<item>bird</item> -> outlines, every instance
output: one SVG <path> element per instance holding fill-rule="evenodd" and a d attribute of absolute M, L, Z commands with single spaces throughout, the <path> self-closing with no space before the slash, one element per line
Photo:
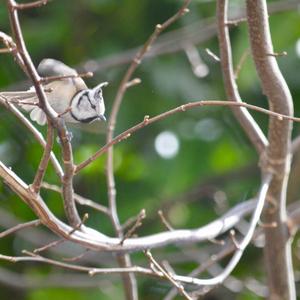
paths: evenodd
<path fill-rule="evenodd" d="M 48 83 L 42 84 L 44 90 L 49 104 L 59 116 L 61 116 L 66 123 L 90 123 L 96 120 L 106 121 L 105 114 L 105 106 L 101 88 L 108 84 L 107 82 L 103 82 L 91 89 L 89 89 L 82 78 L 78 76 L 77 71 L 58 60 L 49 58 L 47 58 L 42 60 L 38 66 L 37 70 L 40 76 L 44 78 L 54 76 L 72 76 L 65 78 L 61 77 L 56 80 L 50 80 Z M 47 120 L 46 114 L 43 111 L 38 104 L 39 101 L 34 87 L 32 87 L 26 91 L 0 92 L 0 96 L 4 97 L 8 101 L 15 103 L 28 112 L 30 112 L 30 118 L 35 121 L 40 125 L 45 125 Z"/>

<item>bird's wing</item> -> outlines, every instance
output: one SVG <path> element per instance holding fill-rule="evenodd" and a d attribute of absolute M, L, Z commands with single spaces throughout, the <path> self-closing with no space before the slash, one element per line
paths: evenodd
<path fill-rule="evenodd" d="M 38 72 L 41 76 L 46 77 L 54 76 L 67 75 L 78 75 L 77 71 L 66 65 L 60 61 L 54 59 L 46 58 L 48 59 L 43 59 L 40 63 L 37 69 Z M 84 81 L 79 77 L 74 77 L 76 78 L 62 79 L 72 81 L 75 86 L 77 91 L 84 90 L 82 89 L 87 89 L 87 87 Z"/>

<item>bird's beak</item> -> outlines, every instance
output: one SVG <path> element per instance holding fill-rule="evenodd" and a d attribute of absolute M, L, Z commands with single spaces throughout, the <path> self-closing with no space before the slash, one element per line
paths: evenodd
<path fill-rule="evenodd" d="M 99 115 L 99 119 L 106 122 L 106 117 L 103 115 Z"/>

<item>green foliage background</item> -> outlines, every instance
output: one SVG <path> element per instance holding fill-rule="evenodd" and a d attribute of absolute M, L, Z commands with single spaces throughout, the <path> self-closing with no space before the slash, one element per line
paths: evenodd
<path fill-rule="evenodd" d="M 165 204 L 165 214 L 175 228 L 193 228 L 203 225 L 217 217 L 216 195 L 226 195 L 227 205 L 232 206 L 255 195 L 259 184 L 258 157 L 228 108 L 201 108 L 178 114 L 143 129 L 115 147 L 115 172 L 117 188 L 118 210 L 122 223 L 145 207 L 149 219 L 139 231 L 141 235 L 165 230 L 155 212 Z M 21 13 L 21 23 L 28 48 L 35 64 L 46 57 L 56 58 L 74 67 L 90 59 L 103 59 L 143 44 L 157 23 L 163 22 L 178 9 L 181 1 L 158 0 L 53 0 L 47 5 L 38 9 L 27 10 Z M 218 55 L 218 44 L 216 37 L 196 47 L 210 72 L 204 79 L 195 77 L 184 52 L 175 53 L 145 60 L 134 75 L 142 80 L 141 84 L 130 89 L 126 94 L 119 115 L 116 132 L 119 133 L 143 119 L 145 115 L 153 116 L 187 102 L 205 99 L 225 99 L 220 67 L 204 50 L 208 48 Z M 0 108 L 0 158 L 29 184 L 33 179 L 42 151 L 30 133 L 11 115 L 4 108 Z M 293 95 L 295 103 L 295 114 L 299 116 L 299 71 L 300 61 L 296 51 L 296 43 L 300 41 L 300 13 L 295 10 L 271 15 L 270 20 L 275 52 L 287 51 L 288 56 L 277 59 Z M 2 299 L 44 300 L 49 299 L 122 299 L 122 286 L 119 276 L 99 277 L 99 288 L 78 289 L 72 288 L 45 288 L 17 290 L 3 285 L 1 289 Z M 75 191 L 100 203 L 107 205 L 104 155 L 75 178 Z M 252 104 L 267 107 L 266 99 L 262 94 L 252 61 L 248 56 L 238 79 L 239 88 L 243 99 Z M 104 144 L 105 137 L 104 133 L 91 133 L 83 129 L 70 129 L 74 136 L 72 141 L 76 163 L 80 162 Z M 111 83 L 104 91 L 108 117 L 117 88 L 126 69 L 126 65 L 110 67 L 96 73 L 93 78 L 87 80 L 89 87 L 106 80 Z M 0 90 L 19 88 L 25 77 L 10 55 L 0 54 Z M 234 274 L 242 279 L 252 276 L 263 280 L 262 250 L 251 248 L 246 253 Z M 0 206 L 24 221 L 33 219 L 35 215 L 6 186 L 0 183 Z M 215 1 L 192 1 L 191 12 L 168 29 L 171 31 L 215 15 Z M 31 278 L 41 279 L 55 272 L 66 275 L 67 271 L 44 265 L 24 263 L 14 265 L 2 262 L 0 268 L 4 267 Z M 173 159 L 163 159 L 155 150 L 154 143 L 157 136 L 164 131 L 170 131 L 176 135 L 180 145 L 178 153 Z M 138 276 L 140 299 L 162 299 L 169 285 Z M 246 23 L 231 30 L 235 65 L 249 46 Z M 18 236 L 4 238 L 0 241 L 1 253 L 8 255 L 21 255 L 21 249 L 33 250 L 33 246 Z M 101 215 L 80 207 L 80 213 L 90 212 L 88 224 L 110 235 L 114 235 L 110 221 Z M 259 298 L 245 289 L 239 294 L 233 294 L 220 288 L 205 299 L 237 299 L 242 300 Z M 43 191 L 42 195 L 49 206 L 59 218 L 65 219 L 59 194 Z M 0 30 L 10 34 L 6 7 L 3 0 L 0 4 Z M 177 249 L 175 246 L 167 249 L 154 251 L 160 258 L 164 257 L 172 262 Z M 174 266 L 181 274 L 190 272 L 197 264 L 184 261 Z M 259 113 L 251 112 L 266 133 L 267 127 L 267 117 Z M 46 179 L 49 183 L 59 183 L 50 165 Z M 231 12 L 243 5 L 245 1 L 231 1 Z M 142 254 L 133 254 L 134 262 L 145 264 Z M 179 196 L 202 184 L 203 188 L 184 197 Z M 201 127 L 200 120 L 208 120 L 207 127 Z M 295 123 L 294 136 L 299 132 L 299 126 Z M 60 154 L 59 145 L 55 144 L 55 153 Z M 194 249 L 202 250 L 201 245 L 194 245 Z M 239 176 L 232 174 L 238 170 L 242 171 Z M 44 134 L 46 128 L 39 128 Z M 209 138 L 216 132 L 216 138 Z M 299 261 L 295 260 L 295 266 L 299 265 Z"/>

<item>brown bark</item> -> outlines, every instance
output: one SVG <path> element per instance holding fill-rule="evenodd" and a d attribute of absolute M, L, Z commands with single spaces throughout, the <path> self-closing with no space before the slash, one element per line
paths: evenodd
<path fill-rule="evenodd" d="M 295 293 L 294 281 L 291 257 L 291 245 L 286 224 L 286 200 L 287 184 L 290 168 L 291 158 L 290 147 L 292 123 L 286 120 L 270 117 L 268 137 L 269 145 L 266 151 L 261 158 L 261 166 L 263 172 L 272 172 L 274 175 L 267 197 L 269 204 L 264 211 L 264 223 L 271 223 L 276 222 L 277 226 L 273 228 L 266 226 L 265 231 L 265 238 L 266 242 L 264 252 L 268 279 L 269 295 L 269 299 L 276 300 L 290 300 L 296 298 Z M 258 0 L 247 0 L 247 15 L 252 53 L 258 75 L 261 81 L 263 92 L 267 97 L 270 106 L 270 110 L 284 114 L 293 115 L 293 104 L 291 95 L 287 85 L 279 69 L 273 49 L 268 20 L 266 1 Z"/>

